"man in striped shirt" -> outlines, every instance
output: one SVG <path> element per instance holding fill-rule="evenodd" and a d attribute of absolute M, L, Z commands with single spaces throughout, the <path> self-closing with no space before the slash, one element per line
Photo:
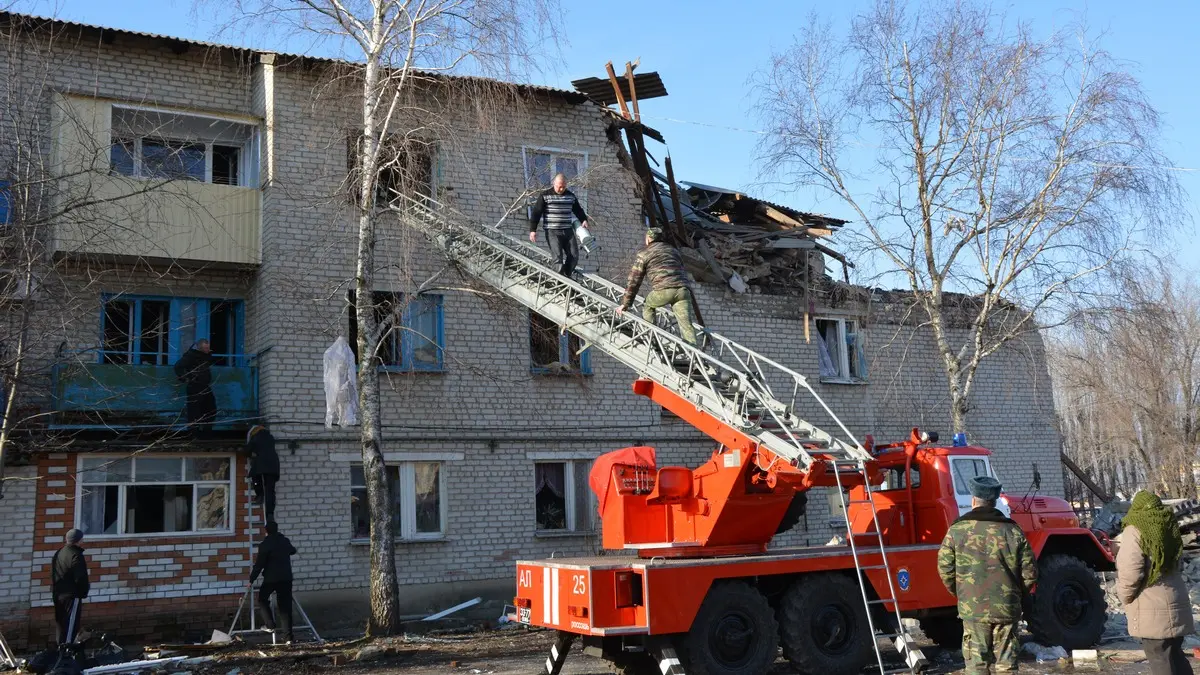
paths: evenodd
<path fill-rule="evenodd" d="M 534 203 L 530 220 L 529 242 L 536 243 L 538 225 L 542 224 L 545 230 L 551 254 L 558 267 L 558 271 L 569 279 L 572 275 L 578 262 L 578 242 L 575 236 L 573 220 L 577 218 L 582 226 L 587 227 L 587 216 L 575 194 L 566 188 L 566 176 L 559 172 L 553 179 L 551 187 L 541 192 Z"/>

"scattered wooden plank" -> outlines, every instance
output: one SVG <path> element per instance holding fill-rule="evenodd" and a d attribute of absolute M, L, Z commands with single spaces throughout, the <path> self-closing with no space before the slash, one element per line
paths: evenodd
<path fill-rule="evenodd" d="M 606 64 L 606 69 L 618 103 L 622 116 L 630 120 L 630 114 L 628 109 L 611 61 Z"/>

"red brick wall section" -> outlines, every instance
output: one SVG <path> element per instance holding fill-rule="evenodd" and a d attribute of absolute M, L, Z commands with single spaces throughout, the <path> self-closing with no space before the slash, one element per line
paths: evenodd
<path fill-rule="evenodd" d="M 131 640 L 175 639 L 192 630 L 206 639 L 213 628 L 226 630 L 245 588 L 253 558 L 249 538 L 261 539 L 261 527 L 251 522 L 246 460 L 235 461 L 233 522 L 237 525 L 233 534 L 161 537 L 123 537 L 119 539 L 84 539 L 92 589 L 85 605 L 82 628 L 95 632 L 107 632 Z M 75 524 L 77 453 L 54 453 L 38 459 L 39 482 L 36 501 L 29 637 L 35 646 L 53 637 L 54 626 L 48 567 L 53 554 L 62 546 L 64 533 Z"/>

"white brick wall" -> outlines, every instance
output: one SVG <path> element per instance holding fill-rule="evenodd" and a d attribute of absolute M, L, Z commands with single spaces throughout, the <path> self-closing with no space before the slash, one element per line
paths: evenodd
<path fill-rule="evenodd" d="M 279 437 L 283 468 L 277 519 L 301 552 L 295 562 L 299 590 L 360 587 L 366 584 L 367 549 L 349 542 L 349 466 L 329 455 L 356 452 L 355 430 L 325 430 L 321 353 L 346 328 L 345 295 L 354 270 L 355 225 L 343 199 L 333 196 L 345 171 L 345 136 L 355 116 L 352 101 L 310 98 L 321 83 L 320 74 L 281 63 L 275 72 L 275 99 L 265 99 L 262 72 L 238 66 L 217 50 L 194 50 L 177 56 L 146 41 L 123 38 L 113 45 L 90 45 L 60 59 L 55 88 L 125 100 L 262 116 L 271 104 L 276 112 L 274 182 L 263 190 L 262 266 L 253 274 L 215 270 L 184 274 L 174 270 L 97 265 L 70 271 L 65 280 L 73 304 L 43 321 L 53 327 L 44 360 L 61 341 L 77 347 L 95 346 L 101 291 L 151 288 L 162 294 L 243 296 L 247 301 L 247 352 L 269 350 L 260 361 L 260 407 Z M 598 537 L 539 538 L 534 536 L 533 467 L 528 452 L 561 451 L 599 453 L 637 443 L 657 445 L 662 463 L 697 465 L 713 445 L 684 423 L 662 419 L 656 406 L 630 393 L 631 372 L 599 353 L 593 354 L 594 377 L 547 378 L 530 376 L 526 313 L 462 290 L 445 291 L 446 373 L 382 376 L 385 452 L 463 452 L 464 459 L 444 464 L 448 529 L 443 541 L 399 544 L 396 553 L 402 584 L 506 578 L 514 558 L 595 552 Z M 475 129 L 454 114 L 443 120 L 457 129 L 441 143 L 439 184 L 470 217 L 493 223 L 523 189 L 522 145 L 551 146 L 589 152 L 588 206 L 604 249 L 583 266 L 621 280 L 640 238 L 640 219 L 629 179 L 619 171 L 596 108 L 542 100 L 486 129 Z M 995 450 L 997 470 L 1012 491 L 1024 491 L 1035 460 L 1041 468 L 1044 492 L 1061 493 L 1057 438 L 1041 344 L 1033 340 L 991 358 L 980 372 L 971 415 L 972 440 Z M 885 325 L 869 325 L 870 385 L 817 385 L 854 433 L 895 440 L 914 426 L 949 433 L 945 382 L 928 335 Z M 718 289 L 701 289 L 699 298 L 710 326 L 816 378 L 816 346 L 804 341 L 799 299 L 740 296 Z M 385 223 L 379 237 L 380 286 L 402 291 L 443 267 L 439 258 L 420 237 Z M 809 530 L 792 532 L 776 544 L 825 543 L 828 510 L 820 499 L 810 501 Z M 28 556 L 0 573 L 0 602 L 28 598 Z M 21 486 L 0 504 L 1 529 L 21 521 L 7 513 L 32 503 L 32 488 Z M 27 555 L 31 528 L 14 525 L 0 556 Z M 528 229 L 520 215 L 504 227 L 516 235 Z M 802 408 L 820 425 L 832 426 L 812 405 Z M 440 284 L 462 288 L 465 282 L 447 274 Z"/>
<path fill-rule="evenodd" d="M 8 467 L 5 473 L 4 498 L 0 500 L 0 615 L 17 614 L 16 609 L 29 606 L 34 524 L 34 496 L 36 488 L 36 470 L 32 467 Z"/>

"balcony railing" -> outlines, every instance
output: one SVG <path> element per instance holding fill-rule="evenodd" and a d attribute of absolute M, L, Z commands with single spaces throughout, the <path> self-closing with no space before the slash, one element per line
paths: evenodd
<path fill-rule="evenodd" d="M 67 362 L 55 365 L 53 371 L 53 394 L 54 426 L 58 428 L 127 428 L 140 427 L 187 428 L 185 386 L 177 380 L 171 365 L 158 365 Z M 212 388 L 216 399 L 217 415 L 213 425 L 214 430 L 234 430 L 246 428 L 258 418 L 258 387 L 257 368 L 253 366 L 212 366 Z M 247 362 L 242 357 L 233 362 Z"/>

